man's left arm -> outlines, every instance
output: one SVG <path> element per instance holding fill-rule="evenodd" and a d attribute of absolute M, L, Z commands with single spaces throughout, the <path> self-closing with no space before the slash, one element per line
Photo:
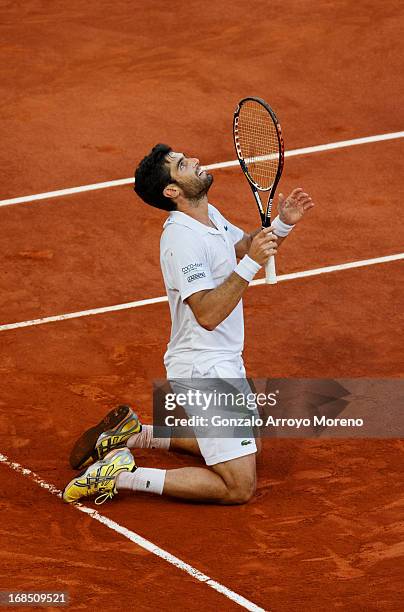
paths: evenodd
<path fill-rule="evenodd" d="M 282 233 L 280 229 L 277 231 L 276 220 L 273 229 L 274 233 L 278 236 L 278 248 L 288 235 L 279 235 L 279 232 L 284 234 L 292 229 L 314 205 L 311 197 L 301 188 L 295 188 L 286 199 L 281 192 L 278 197 L 278 217 L 280 222 L 286 226 Z M 263 228 L 260 228 L 249 234 L 245 233 L 242 239 L 235 244 L 235 249 L 237 258 L 242 258 L 248 252 L 253 238 Z"/>

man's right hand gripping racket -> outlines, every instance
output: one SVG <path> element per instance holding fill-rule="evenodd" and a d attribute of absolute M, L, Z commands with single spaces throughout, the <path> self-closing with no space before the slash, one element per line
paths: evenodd
<path fill-rule="evenodd" d="M 248 97 L 240 101 L 234 114 L 233 125 L 233 134 L 236 151 L 241 168 L 249 183 L 259 210 L 262 226 L 269 227 L 271 223 L 271 216 L 272 204 L 276 189 L 282 173 L 284 157 L 284 145 L 280 125 L 274 112 L 264 100 L 256 97 Z M 272 255 L 266 265 L 266 282 L 270 284 L 276 284 L 275 260 Z M 258 191 L 269 192 L 268 202 L 265 210 L 262 204 Z"/>

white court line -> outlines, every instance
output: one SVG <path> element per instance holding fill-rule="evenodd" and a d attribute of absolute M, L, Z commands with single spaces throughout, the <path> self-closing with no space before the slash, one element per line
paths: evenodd
<path fill-rule="evenodd" d="M 0 207 L 64 196 L 84 192 L 113 187 L 130 184 L 134 184 L 134 178 L 126 178 L 75 187 L 48 192 L 8 199 L 0 200 Z M 383 134 L 330 143 L 291 150 L 285 152 L 285 157 L 290 157 L 315 153 L 364 144 L 396 139 L 404 138 L 404 131 Z M 238 159 L 233 161 L 223 162 L 207 165 L 202 167 L 209 170 L 239 166 Z"/>
<path fill-rule="evenodd" d="M 161 297 L 152 298 L 115 305 L 76 312 L 52 316 L 39 319 L 0 325 L 0 331 L 5 331 L 20 328 L 34 326 L 54 322 L 117 311 L 141 307 L 158 303 L 168 302 L 167 296 L 159 296 Z M 396 261 L 404 259 L 404 253 L 398 253 L 398 254 L 340 264 L 288 274 L 279 275 L 277 278 L 279 282 L 314 276 L 322 274 L 384 263 Z M 256 286 L 265 284 L 265 278 L 254 280 L 250 283 L 250 286 Z"/>
<path fill-rule="evenodd" d="M 142 548 L 157 556 L 193 577 L 197 580 L 207 585 L 242 607 L 252 612 L 265 612 L 265 610 L 252 602 L 201 572 L 197 569 L 190 565 L 136 533 L 124 527 L 112 520 L 102 515 L 97 511 L 81 504 L 74 504 L 73 507 L 82 512 L 88 515 L 95 520 L 128 539 Z M 0 463 L 3 463 L 16 472 L 28 477 L 34 483 L 47 490 L 52 494 L 61 497 L 62 492 L 53 485 L 43 480 L 39 475 L 27 468 L 25 468 L 18 463 L 13 462 L 4 455 L 0 453 Z"/>

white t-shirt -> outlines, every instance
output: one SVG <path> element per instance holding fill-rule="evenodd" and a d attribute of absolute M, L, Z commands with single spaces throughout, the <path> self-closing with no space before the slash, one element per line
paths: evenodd
<path fill-rule="evenodd" d="M 186 377 L 191 376 L 193 366 L 197 366 L 201 372 L 206 371 L 218 362 L 239 357 L 243 349 L 244 335 L 243 309 L 241 300 L 226 319 L 211 332 L 199 325 L 190 307 L 185 301 L 190 296 L 198 291 L 212 289 L 221 284 L 234 270 L 237 264 L 234 245 L 243 238 L 244 232 L 227 221 L 216 208 L 209 204 L 207 213 L 217 229 L 203 224 L 184 213 L 177 211 L 172 211 L 164 226 L 160 244 L 160 262 L 169 302 L 172 322 L 171 336 L 164 359 L 165 366 L 169 377 L 179 377 L 178 372 L 184 372 Z"/>

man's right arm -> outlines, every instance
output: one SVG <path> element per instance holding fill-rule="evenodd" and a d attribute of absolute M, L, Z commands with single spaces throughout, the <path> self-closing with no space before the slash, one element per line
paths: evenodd
<path fill-rule="evenodd" d="M 185 299 L 191 308 L 196 319 L 201 326 L 210 331 L 214 330 L 223 320 L 227 318 L 237 305 L 249 283 L 236 272 L 233 272 L 224 282 L 214 289 L 204 290 L 195 293 Z M 277 237 L 271 232 L 271 228 L 265 228 L 256 235 L 253 239 L 248 253 L 248 257 L 261 266 L 265 264 L 271 256 L 276 254 L 277 244 Z"/>

